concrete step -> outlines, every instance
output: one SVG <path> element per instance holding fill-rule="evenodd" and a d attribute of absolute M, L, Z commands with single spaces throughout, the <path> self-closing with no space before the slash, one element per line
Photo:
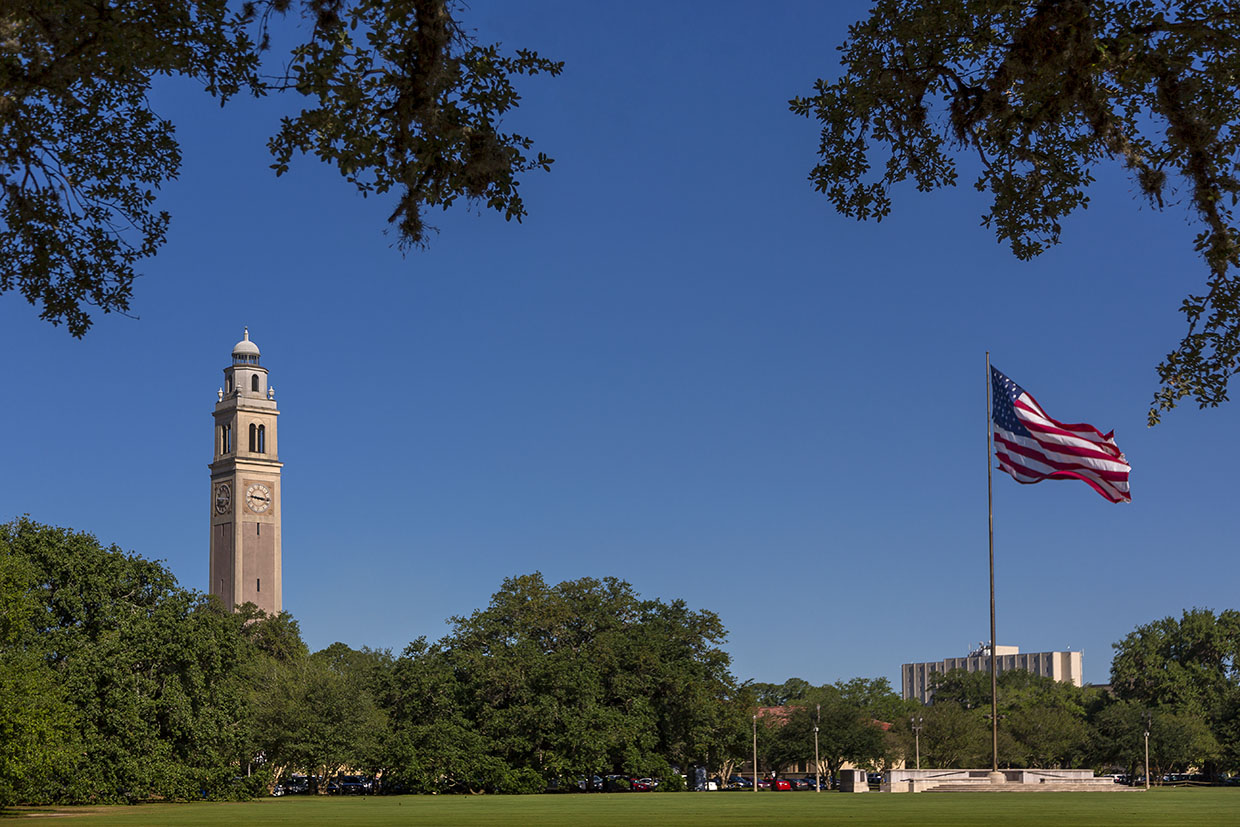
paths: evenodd
<path fill-rule="evenodd" d="M 1024 784 L 1017 783 L 993 784 L 986 782 L 947 782 L 928 788 L 924 792 L 973 792 L 984 793 L 1021 792 L 1114 791 L 1130 791 L 1142 789 L 1138 787 L 1132 787 L 1107 781 L 1106 783 L 1075 783 L 1071 782 L 1059 783 Z"/>

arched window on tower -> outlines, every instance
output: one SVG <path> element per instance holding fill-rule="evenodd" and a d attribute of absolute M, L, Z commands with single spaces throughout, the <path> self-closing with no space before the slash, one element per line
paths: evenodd
<path fill-rule="evenodd" d="M 233 378 L 231 374 L 226 377 L 226 393 L 231 394 L 233 389 Z"/>
<path fill-rule="evenodd" d="M 249 452 L 257 452 L 257 425 L 252 422 L 249 426 Z"/>
<path fill-rule="evenodd" d="M 253 374 L 251 380 L 251 390 L 256 393 L 260 391 L 259 384 L 260 384 L 258 374 Z"/>
<path fill-rule="evenodd" d="M 265 425 L 259 424 L 257 430 L 257 453 L 265 453 Z"/>
<path fill-rule="evenodd" d="M 231 453 L 232 449 L 231 442 L 231 425 L 222 425 L 220 428 L 220 454 L 225 455 Z"/>

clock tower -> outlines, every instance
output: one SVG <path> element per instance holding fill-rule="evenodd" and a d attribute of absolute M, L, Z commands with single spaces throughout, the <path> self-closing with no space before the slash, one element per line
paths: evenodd
<path fill-rule="evenodd" d="M 277 423 L 278 411 L 266 369 L 260 365 L 260 350 L 250 339 L 247 327 L 243 338 L 232 350 L 232 364 L 224 369 L 224 385 L 218 391 L 214 414 L 214 455 L 210 468 L 210 534 L 209 593 L 219 596 L 230 609 L 249 601 L 271 615 L 282 611 L 280 472 L 282 465 L 278 460 Z"/>

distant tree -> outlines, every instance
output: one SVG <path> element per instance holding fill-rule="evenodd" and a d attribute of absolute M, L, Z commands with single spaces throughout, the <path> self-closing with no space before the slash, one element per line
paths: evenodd
<path fill-rule="evenodd" d="M 887 679 L 855 679 L 815 687 L 807 684 L 797 690 L 798 697 L 785 706 L 780 715 L 768 715 L 764 720 L 768 727 L 766 750 L 759 749 L 772 768 L 793 764 L 811 763 L 815 752 L 814 727 L 818 728 L 818 755 L 826 776 L 837 776 L 844 763 L 873 768 L 885 765 L 891 757 L 891 744 L 885 733 L 891 718 L 904 713 L 905 705 L 891 689 Z"/>
<path fill-rule="evenodd" d="M 920 739 L 921 747 L 921 761 L 923 768 L 964 768 L 990 765 L 991 754 L 990 726 L 980 710 L 970 710 L 958 704 L 949 702 L 938 702 L 925 708 L 923 713 L 924 721 Z"/>
<path fill-rule="evenodd" d="M 242 751 L 247 696 L 242 674 L 253 653 L 242 633 L 242 618 L 203 597 L 180 589 L 171 573 L 158 563 L 103 546 L 91 535 L 45 526 L 24 518 L 0 527 L 0 559 L 18 562 L 18 605 L 22 607 L 14 647 L 4 645 L 0 658 L 10 659 L 4 702 L 20 725 L 17 735 L 42 730 L 51 737 L 24 759 L 41 768 L 15 791 L 25 801 L 133 801 L 151 798 L 223 797 L 236 794 L 237 755 Z M 30 600 L 38 609 L 29 614 Z"/>
<path fill-rule="evenodd" d="M 818 80 L 813 94 L 791 100 L 792 111 L 821 122 L 820 161 L 810 174 L 811 183 L 845 216 L 880 220 L 891 212 L 891 187 L 910 179 L 921 192 L 957 183 L 956 151 L 976 160 L 981 169 L 973 186 L 994 196 L 983 222 L 1023 260 L 1059 242 L 1063 218 L 1086 205 L 1097 167 L 1114 163 L 1126 168 L 1149 203 L 1161 210 L 1180 188 L 1203 228 L 1194 242 L 1209 271 L 1205 283 L 1183 302 L 1189 332 L 1158 368 L 1162 384 L 1149 413 L 1150 424 L 1189 395 L 1205 408 L 1227 401 L 1228 380 L 1240 367 L 1240 232 L 1234 209 L 1240 186 L 1235 167 L 1240 149 L 1240 9 L 1226 0 L 876 0 L 867 19 L 852 25 L 842 51 L 843 74 L 836 81 Z"/>
<path fill-rule="evenodd" d="M 774 707 L 781 706 L 803 700 L 813 687 L 808 681 L 800 678 L 793 677 L 780 684 L 752 682 L 748 685 L 755 695 L 755 700 L 758 705 Z"/>
<path fill-rule="evenodd" d="M 54 673 L 44 659 L 32 634 L 36 617 L 41 608 L 35 597 L 35 573 L 30 563 L 14 554 L 3 540 L 4 529 L 0 527 L 0 810 L 25 799 L 46 797 L 57 767 L 72 760 L 73 715 Z"/>
<path fill-rule="evenodd" d="M 1088 753 L 1089 733 L 1087 721 L 1083 715 L 1076 715 L 1064 708 L 1047 705 L 1037 705 L 1019 709 L 1010 714 L 1004 724 L 1018 750 L 1016 754 L 1005 756 L 1013 765 L 1032 768 L 1063 768 L 1080 767 Z"/>
<path fill-rule="evenodd" d="M 1218 768 L 1220 772 L 1225 772 L 1235 775 L 1240 773 L 1240 687 L 1231 691 L 1221 706 L 1214 724 L 1214 731 L 1219 744 L 1219 757 Z"/>
<path fill-rule="evenodd" d="M 1144 732 L 1149 731 L 1149 753 L 1152 783 L 1159 784 L 1163 775 L 1201 767 L 1217 758 L 1220 746 L 1205 722 L 1197 716 L 1149 708 L 1132 701 L 1122 701 L 1108 706 L 1096 716 L 1092 732 L 1096 760 L 1100 765 L 1122 767 L 1131 778 L 1144 773 L 1145 743 Z"/>
<path fill-rule="evenodd" d="M 864 678 L 858 677 L 845 681 L 837 682 L 835 686 L 847 700 L 855 704 L 874 720 L 890 724 L 908 713 L 910 706 L 892 688 L 887 678 Z"/>
<path fill-rule="evenodd" d="M 750 721 L 743 710 L 749 699 L 728 671 L 729 658 L 718 645 L 726 634 L 716 614 L 688 609 L 682 601 L 641 600 L 627 583 L 612 578 L 569 581 L 552 586 L 536 574 L 507 579 L 486 608 L 452 619 L 453 632 L 434 645 L 418 640 L 397 660 L 385 705 L 393 722 L 387 764 L 393 778 L 419 789 L 498 789 L 514 774 L 533 769 L 548 784 L 598 774 L 664 775 L 671 767 L 720 760 L 736 746 L 738 723 Z"/>
<path fill-rule="evenodd" d="M 1218 614 L 1208 609 L 1184 610 L 1180 618 L 1168 617 L 1141 625 L 1112 647 L 1117 651 L 1112 662 L 1112 686 L 1119 697 L 1140 702 L 1153 707 L 1163 707 L 1208 719 L 1217 715 L 1225 701 L 1240 685 L 1240 610 L 1226 610 Z"/>
<path fill-rule="evenodd" d="M 1105 702 L 1102 693 L 1093 687 L 1080 687 L 1021 669 L 1003 671 L 997 677 L 998 692 L 1000 765 L 1007 766 L 1050 768 L 1080 766 L 1089 753 L 1089 717 Z M 956 707 L 973 715 L 979 727 L 986 731 L 986 748 L 977 754 L 982 766 L 990 763 L 989 713 L 991 689 L 989 672 L 953 671 L 933 677 L 934 694 L 932 708 Z M 954 756 L 970 753 L 975 748 L 964 746 L 968 739 L 953 737 L 949 760 L 957 760 Z M 943 722 L 950 733 L 963 732 L 955 715 Z M 927 738 L 923 730 L 923 758 Z"/>
<path fill-rule="evenodd" d="M 1184 610 L 1180 618 L 1168 617 L 1142 625 L 1114 645 L 1116 652 L 1112 662 L 1112 685 L 1117 696 L 1159 711 L 1196 719 L 1209 727 L 1216 743 L 1214 747 L 1203 746 L 1201 751 L 1211 753 L 1210 773 L 1220 770 L 1214 759 L 1222 759 L 1235 767 L 1240 761 L 1240 726 L 1235 725 L 1240 707 L 1240 611 L 1226 610 L 1216 614 L 1210 609 Z"/>
<path fill-rule="evenodd" d="M 989 672 L 972 672 L 962 669 L 954 669 L 945 673 L 937 673 L 931 676 L 929 682 L 933 690 L 932 703 L 941 704 L 953 704 L 966 709 L 976 709 L 989 708 L 991 701 L 991 682 Z"/>
<path fill-rule="evenodd" d="M 310 652 L 301 637 L 299 624 L 287 610 L 274 615 L 268 615 L 252 603 L 245 603 L 236 610 L 241 623 L 244 636 L 260 653 L 277 661 L 287 663 L 306 657 Z"/>
<path fill-rule="evenodd" d="M 748 687 L 743 686 L 713 701 L 711 708 L 713 714 L 709 730 L 703 733 L 696 759 L 724 783 L 733 776 L 740 765 L 751 759 L 752 743 L 752 711 L 755 707 L 754 698 Z"/>
<path fill-rule="evenodd" d="M 0 261 L 0 293 L 16 290 L 48 321 L 81 338 L 92 323 L 92 307 L 103 313 L 128 311 L 138 262 L 153 255 L 164 242 L 171 217 L 156 207 L 158 189 L 178 174 L 181 158 L 172 123 L 152 111 L 148 93 L 156 76 L 179 76 L 196 82 L 223 103 L 236 94 L 294 93 L 304 98 L 301 113 L 284 119 L 269 143 L 277 176 L 287 171 L 295 155 L 311 154 L 332 165 L 364 195 L 395 192 L 395 206 L 389 220 L 402 247 L 426 242 L 425 211 L 465 200 L 520 220 L 526 211 L 518 190 L 521 173 L 550 167 L 551 159 L 531 151 L 532 140 L 500 130 L 501 117 L 519 103 L 514 76 L 561 71 L 561 65 L 523 49 L 504 55 L 497 45 L 476 43 L 461 22 L 462 6 L 452 0 L 173 0 L 82 4 L 73 0 L 9 0 L 0 7 Z M 263 62 L 274 28 L 289 19 L 277 39 L 294 38 L 292 50 L 276 67 Z"/>
<path fill-rule="evenodd" d="M 1142 774 L 1144 762 L 1144 732 L 1148 721 L 1152 716 L 1153 711 L 1133 701 L 1121 701 L 1110 705 L 1099 711 L 1091 723 L 1090 733 L 1092 753 L 1095 765 L 1100 768 L 1122 768 L 1129 777 L 1134 778 Z"/>
<path fill-rule="evenodd" d="M 423 637 L 410 644 L 396 661 L 379 699 L 390 720 L 390 730 L 383 748 L 384 786 L 426 793 L 459 791 L 482 792 L 496 789 L 508 768 L 496 754 L 495 745 L 478 731 L 474 721 L 469 717 L 466 690 L 468 676 L 456 672 L 443 649 L 429 645 Z"/>
<path fill-rule="evenodd" d="M 265 678 L 256 688 L 252 714 L 257 746 L 273 766 L 276 778 L 290 769 L 300 769 L 323 780 L 317 791 L 324 794 L 328 782 L 343 769 L 374 769 L 381 765 L 380 753 L 386 733 L 386 717 L 375 701 L 372 688 L 376 679 L 375 672 L 388 667 L 385 653 L 352 649 L 339 642 L 313 655 L 284 662 L 271 661 Z"/>

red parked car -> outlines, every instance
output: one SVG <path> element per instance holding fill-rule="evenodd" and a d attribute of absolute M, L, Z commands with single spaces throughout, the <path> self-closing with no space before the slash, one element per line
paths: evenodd
<path fill-rule="evenodd" d="M 770 790 L 775 791 L 790 791 L 792 788 L 791 784 L 786 778 L 777 778 L 771 780 Z"/>

